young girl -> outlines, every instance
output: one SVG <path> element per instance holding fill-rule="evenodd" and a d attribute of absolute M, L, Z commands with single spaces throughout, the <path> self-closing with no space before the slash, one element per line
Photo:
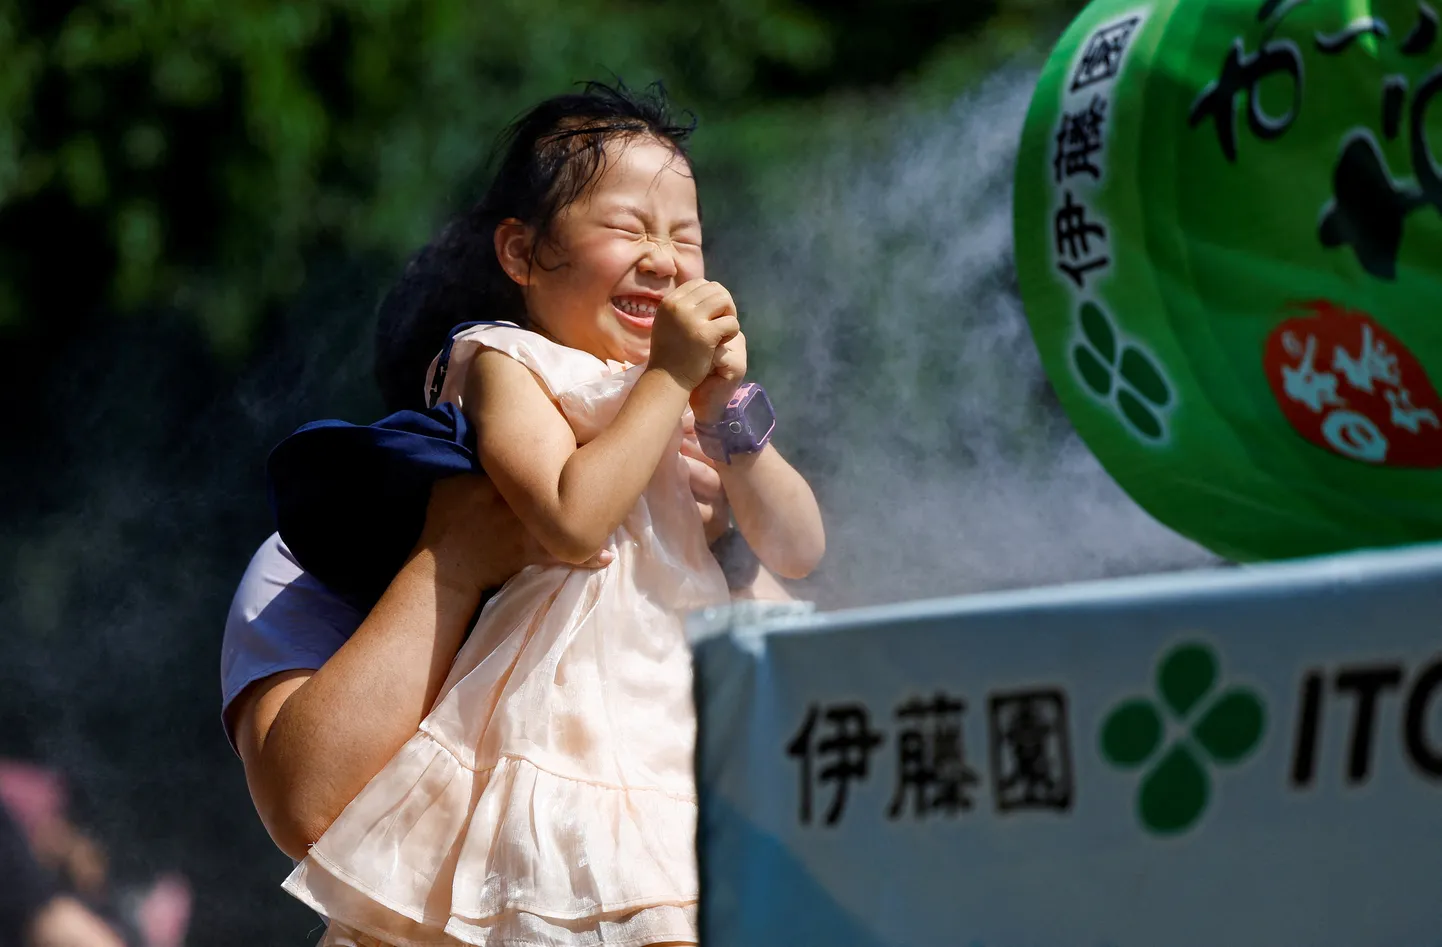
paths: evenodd
<path fill-rule="evenodd" d="M 707 454 L 715 458 L 739 528 L 765 566 L 784 577 L 804 577 L 823 555 L 824 535 L 815 498 L 805 482 L 768 442 L 773 419 L 764 395 L 745 383 L 746 350 L 733 301 L 722 285 L 704 279 L 700 213 L 683 130 L 669 123 L 663 102 L 592 84 L 583 93 L 550 99 L 519 120 L 495 183 L 476 215 L 494 234 L 497 309 L 484 317 L 513 320 L 460 331 L 424 382 L 475 426 L 478 458 L 518 518 L 562 565 L 528 568 L 489 601 L 421 729 L 343 812 L 286 882 L 286 889 L 332 920 L 324 944 L 649 945 L 696 943 L 695 797 L 690 662 L 682 626 L 685 612 L 726 600 L 727 583 L 708 548 L 679 449 L 693 422 Z M 600 570 L 572 568 L 606 552 L 614 558 Z"/>

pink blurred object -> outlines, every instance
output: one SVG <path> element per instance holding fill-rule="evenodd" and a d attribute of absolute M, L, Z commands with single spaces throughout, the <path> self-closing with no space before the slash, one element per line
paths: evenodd
<path fill-rule="evenodd" d="M 178 875 L 167 875 L 161 877 L 142 898 L 136 910 L 136 923 L 148 947 L 182 947 L 189 925 L 192 908 L 192 891 L 187 881 Z"/>
<path fill-rule="evenodd" d="M 68 802 L 68 795 L 62 777 L 54 771 L 37 765 L 11 760 L 0 760 L 0 804 L 4 805 L 24 831 L 33 840 L 37 834 L 63 818 Z"/>
<path fill-rule="evenodd" d="M 76 844 L 94 845 L 82 836 L 78 836 L 66 820 L 68 794 L 63 777 L 55 771 L 42 766 L 14 760 L 0 759 L 0 802 L 11 814 L 43 861 L 54 843 L 61 843 L 73 856 Z M 135 920 L 147 947 L 183 947 L 192 914 L 193 899 L 191 887 L 182 876 L 165 874 L 141 896 L 135 908 Z M 103 857 L 97 855 L 99 868 L 92 884 L 79 886 L 97 888 L 104 882 Z M 76 864 L 69 864 L 73 875 Z"/>

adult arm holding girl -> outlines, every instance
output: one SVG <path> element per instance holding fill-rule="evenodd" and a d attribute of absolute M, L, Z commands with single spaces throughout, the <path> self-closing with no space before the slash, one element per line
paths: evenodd
<path fill-rule="evenodd" d="M 264 547 L 242 584 L 226 635 L 226 651 L 266 650 L 250 661 L 275 662 L 274 643 L 255 642 L 258 626 L 266 625 L 294 650 L 281 661 L 288 666 L 240 683 L 224 709 L 223 722 L 242 761 L 253 804 L 274 843 L 289 857 L 299 859 L 414 731 L 431 705 L 472 623 L 484 589 L 497 586 L 524 567 L 551 558 L 518 521 L 490 480 L 473 475 L 440 481 L 432 492 L 420 541 L 376 606 L 366 616 L 348 610 L 306 575 L 265 576 Z M 724 532 L 728 511 L 714 463 L 688 457 L 691 486 L 710 540 Z M 738 597 L 777 599 L 788 596 L 764 569 L 747 587 L 733 591 Z M 610 551 L 603 551 L 588 563 L 598 568 L 610 562 Z M 288 595 L 292 605 L 274 614 L 270 607 Z"/>
<path fill-rule="evenodd" d="M 254 805 L 272 839 L 286 854 L 298 860 L 410 736 L 430 708 L 473 621 L 485 588 L 499 585 L 523 567 L 545 558 L 485 477 L 465 476 L 439 481 L 433 491 L 420 541 L 379 601 L 333 654 L 311 667 L 292 667 L 252 682 L 226 707 L 225 721 L 241 758 Z M 321 596 L 324 590 L 296 582 L 288 591 Z M 286 613 L 295 619 L 315 617 L 293 608 Z M 607 557 L 597 557 L 592 565 L 606 565 Z"/>

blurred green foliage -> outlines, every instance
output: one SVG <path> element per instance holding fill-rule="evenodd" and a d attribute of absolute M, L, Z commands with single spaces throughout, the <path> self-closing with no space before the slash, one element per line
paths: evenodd
<path fill-rule="evenodd" d="M 216 355 L 244 356 L 267 309 L 298 291 L 317 252 L 395 260 L 425 242 L 441 216 L 472 196 L 494 132 L 522 108 L 581 79 L 618 75 L 635 86 L 663 77 L 676 100 L 707 117 L 702 149 L 718 164 L 752 166 L 787 153 L 817 123 L 816 99 L 833 101 L 903 80 L 920 96 L 943 97 L 1052 29 L 1076 3 L 1065 0 L 990 0 L 961 4 L 936 0 L 717 0 L 707 3 L 612 0 L 306 0 L 278 3 L 211 0 L 24 0 L 0 8 L 0 339 L 53 334 L 80 321 L 148 310 L 174 310 L 197 322 Z"/>

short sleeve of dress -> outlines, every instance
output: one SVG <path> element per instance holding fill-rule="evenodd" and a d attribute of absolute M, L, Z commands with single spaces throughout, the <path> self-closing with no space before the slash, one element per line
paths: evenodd
<path fill-rule="evenodd" d="M 440 401 L 453 403 L 462 408 L 466 376 L 477 352 L 485 348 L 504 353 L 524 365 L 534 373 L 552 398 L 558 398 L 575 387 L 606 378 L 625 366 L 618 363 L 603 361 L 587 353 L 560 345 L 535 332 L 508 325 L 485 324 L 456 333 L 449 354 L 449 364 L 440 395 Z M 436 360 L 427 375 L 427 388 L 431 385 L 438 367 Z"/>
<path fill-rule="evenodd" d="M 365 616 L 302 569 L 276 534 L 271 535 L 255 553 L 235 593 L 226 622 L 221 653 L 222 713 L 246 686 L 265 677 L 288 670 L 318 669 L 347 641 Z"/>

